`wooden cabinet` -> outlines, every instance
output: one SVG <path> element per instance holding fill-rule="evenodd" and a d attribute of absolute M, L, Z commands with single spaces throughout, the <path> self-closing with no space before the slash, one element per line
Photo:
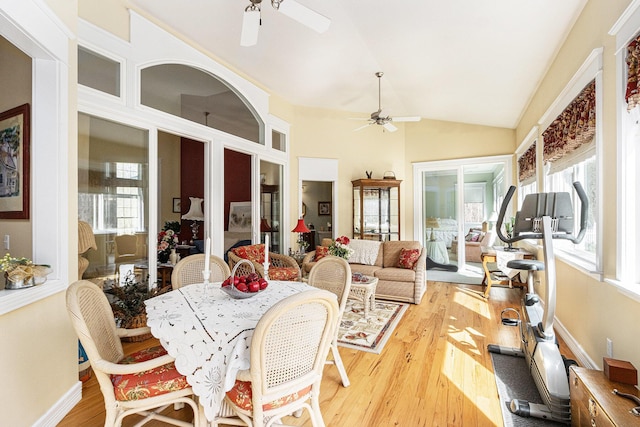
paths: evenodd
<path fill-rule="evenodd" d="M 572 426 L 604 427 L 617 426 L 623 427 L 632 426 L 640 426 L 640 418 L 636 417 L 628 411 L 637 405 L 631 400 L 614 395 L 611 390 L 617 389 L 621 392 L 638 396 L 639 391 L 630 385 L 609 381 L 602 371 L 594 370 L 573 366 L 570 369 L 570 391 Z"/>
<path fill-rule="evenodd" d="M 353 238 L 384 241 L 393 240 L 400 240 L 400 188 L 401 180 L 389 179 L 361 179 L 352 181 L 353 189 Z"/>

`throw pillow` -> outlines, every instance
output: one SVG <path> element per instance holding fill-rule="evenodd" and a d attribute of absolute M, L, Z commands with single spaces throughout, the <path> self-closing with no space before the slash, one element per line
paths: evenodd
<path fill-rule="evenodd" d="M 477 234 L 475 232 L 470 241 L 472 242 L 476 242 L 480 241 L 480 234 Z"/>
<path fill-rule="evenodd" d="M 465 240 L 468 242 L 475 241 L 477 241 L 479 236 L 479 233 L 473 232 L 471 232 L 465 236 Z M 473 240 L 474 239 L 476 240 Z"/>
<path fill-rule="evenodd" d="M 239 257 L 256 263 L 263 264 L 265 259 L 265 254 L 264 244 L 258 244 L 254 245 L 243 246 L 232 249 L 233 253 Z"/>
<path fill-rule="evenodd" d="M 316 247 L 315 256 L 315 261 L 318 261 L 323 258 L 329 255 L 329 248 L 324 246 L 318 246 Z"/>
<path fill-rule="evenodd" d="M 420 256 L 420 249 L 408 249 L 402 248 L 399 257 L 397 265 L 398 268 L 412 269 Z"/>

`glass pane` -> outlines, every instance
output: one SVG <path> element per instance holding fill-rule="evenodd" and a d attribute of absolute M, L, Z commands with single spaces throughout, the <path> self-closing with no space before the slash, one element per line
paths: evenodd
<path fill-rule="evenodd" d="M 277 131 L 273 130 L 272 133 L 272 148 L 273 148 L 280 151 L 286 151 L 286 139 L 285 135 Z"/>
<path fill-rule="evenodd" d="M 260 227 L 261 237 L 261 241 L 265 242 L 265 236 L 269 234 L 270 252 L 283 253 L 282 248 L 283 246 L 281 228 L 282 208 L 281 197 L 282 165 L 261 161 L 260 164 L 261 188 L 261 204 L 260 208 L 261 218 Z"/>
<path fill-rule="evenodd" d="M 425 241 L 436 240 L 444 242 L 447 248 L 452 249 L 452 245 L 457 236 L 458 224 L 456 208 L 457 192 L 457 170 L 454 169 L 450 170 L 445 170 L 425 172 L 423 178 L 423 202 L 424 222 L 429 218 L 435 218 L 437 222 L 432 224 L 438 227 L 425 227 L 426 234 Z"/>
<path fill-rule="evenodd" d="M 90 261 L 83 277 L 106 281 L 115 279 L 120 264 L 145 264 L 148 259 L 148 193 L 149 185 L 148 162 L 148 135 L 146 131 L 79 113 L 78 124 L 78 219 L 88 223 L 95 237 L 97 249 L 88 250 L 84 256 Z"/>
<path fill-rule="evenodd" d="M 93 52 L 82 47 L 78 47 L 78 83 L 115 96 L 120 96 L 120 63 Z"/>
<path fill-rule="evenodd" d="M 210 74 L 194 68 L 178 64 L 162 64 L 141 70 L 141 103 L 145 105 L 188 120 L 264 145 L 264 126 L 247 102 L 228 85 L 224 82 Z"/>
<path fill-rule="evenodd" d="M 251 244 L 252 240 L 252 176 L 252 156 L 247 154 L 228 149 L 224 149 L 224 217 L 225 222 L 224 243 L 224 253 L 234 246 Z"/>

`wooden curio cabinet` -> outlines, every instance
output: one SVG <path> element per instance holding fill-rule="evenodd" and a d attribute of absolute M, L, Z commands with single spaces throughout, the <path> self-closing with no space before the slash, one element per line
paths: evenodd
<path fill-rule="evenodd" d="M 401 180 L 389 179 L 360 179 L 352 181 L 353 189 L 353 238 L 383 241 L 395 241 L 400 240 L 400 188 Z"/>

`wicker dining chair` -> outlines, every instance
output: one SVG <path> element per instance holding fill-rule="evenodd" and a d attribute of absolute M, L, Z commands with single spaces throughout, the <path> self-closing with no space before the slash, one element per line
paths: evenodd
<path fill-rule="evenodd" d="M 269 252 L 269 262 L 268 279 L 275 280 L 283 280 L 300 281 L 302 277 L 300 267 L 295 259 L 286 255 Z M 257 245 L 241 246 L 233 249 L 228 252 L 229 267 L 232 271 L 234 267 L 241 259 L 247 259 L 252 263 L 256 273 L 261 277 L 265 277 L 264 266 L 260 261 L 264 259 L 264 244 L 255 244 Z M 236 272 L 237 275 L 245 275 L 254 271 L 250 267 L 241 266 Z"/>
<path fill-rule="evenodd" d="M 338 306 L 335 295 L 327 291 L 318 289 L 305 291 L 286 298 L 276 304 L 265 313 L 256 326 L 251 342 L 250 353 L 250 369 L 238 372 L 234 387 L 226 393 L 225 401 L 229 403 L 240 418 L 250 426 L 271 426 L 283 416 L 307 409 L 310 414 L 312 425 L 317 427 L 325 425 L 320 411 L 319 394 L 324 364 L 337 326 Z"/>
<path fill-rule="evenodd" d="M 174 266 L 171 278 L 171 285 L 174 290 L 187 285 L 197 283 L 202 283 L 204 279 L 202 273 L 205 268 L 205 254 L 194 254 L 182 259 Z M 222 281 L 231 275 L 229 267 L 222 258 L 212 255 L 210 257 L 210 273 L 209 282 L 215 282 Z"/>
<path fill-rule="evenodd" d="M 316 262 L 310 272 L 308 280 L 309 285 L 332 292 L 337 296 L 339 305 L 338 322 L 339 326 L 344 313 L 351 286 L 352 277 L 350 265 L 345 259 L 334 256 L 329 256 L 323 258 Z M 334 359 L 326 362 L 330 364 L 335 364 L 338 370 L 344 387 L 348 387 L 350 382 L 339 352 L 337 343 L 339 328 L 337 328 L 331 347 L 331 351 Z"/>
<path fill-rule="evenodd" d="M 190 397 L 194 394 L 184 376 L 178 373 L 174 365 L 174 358 L 168 355 L 161 345 L 137 352 L 125 357 L 120 339 L 120 329 L 116 328 L 113 312 L 105 294 L 98 286 L 88 281 L 82 280 L 71 283 L 66 293 L 66 305 L 73 326 L 87 354 L 104 398 L 106 414 L 105 425 L 119 427 L 126 416 L 133 414 L 143 415 L 145 419 L 137 425 L 141 425 L 154 419 L 182 427 L 199 425 L 200 415 L 197 402 Z M 191 405 L 194 415 L 193 424 L 159 414 L 165 407 L 178 403 Z M 141 328 L 141 332 L 147 332 L 149 328 Z"/>

